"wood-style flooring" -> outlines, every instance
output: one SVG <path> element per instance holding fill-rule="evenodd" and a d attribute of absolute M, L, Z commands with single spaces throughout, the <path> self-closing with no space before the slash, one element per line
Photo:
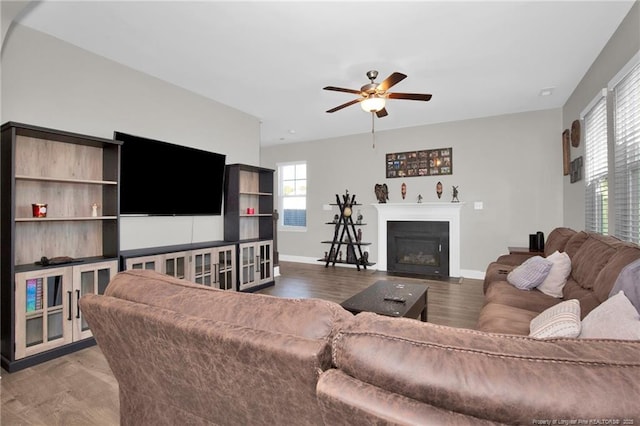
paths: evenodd
<path fill-rule="evenodd" d="M 11 374 L 1 369 L 0 390 L 1 397 L 0 426 L 31 425 L 76 425 L 80 426 L 99 425 L 110 426 L 119 424 L 118 386 L 98 346 L 94 346 Z M 276 285 L 263 289 L 260 293 L 283 297 L 308 298 L 319 298 L 340 303 L 380 279 L 411 282 L 421 282 L 429 285 L 428 296 L 428 321 L 437 324 L 468 328 L 474 328 L 482 305 L 482 281 L 467 279 L 447 281 L 440 281 L 390 276 L 383 272 L 367 270 L 358 271 L 351 267 L 333 267 L 325 268 L 323 264 L 314 265 L 286 262 L 280 262 L 280 275 L 276 279 Z"/>

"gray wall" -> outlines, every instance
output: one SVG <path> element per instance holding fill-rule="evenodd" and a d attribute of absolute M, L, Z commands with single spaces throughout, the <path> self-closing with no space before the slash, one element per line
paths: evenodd
<path fill-rule="evenodd" d="M 14 121 L 112 139 L 114 130 L 176 143 L 225 154 L 229 163 L 259 164 L 259 144 L 260 132 L 258 119 L 216 102 L 131 69 L 26 27 L 15 25 L 5 41 L 2 53 L 2 122 Z M 195 217 L 123 217 L 121 221 L 121 249 L 125 249 L 223 239 L 223 222 L 221 216 L 199 216 Z M 140 167 L 154 167 L 152 161 Z"/>
<path fill-rule="evenodd" d="M 640 2 L 636 2 L 626 17 L 600 54 L 594 62 L 563 107 L 562 115 L 563 119 L 563 129 L 570 129 L 572 121 L 580 118 L 580 114 L 598 94 L 620 70 L 640 49 Z M 564 225 L 577 229 L 584 229 L 584 194 L 585 190 L 584 179 L 574 184 L 570 183 L 569 177 L 566 177 L 563 182 L 564 200 Z M 578 148 L 571 147 L 571 159 L 584 155 L 584 140 Z M 609 205 L 612 206 L 612 194 L 609 194 Z M 614 218 L 613 212 L 610 211 L 609 217 Z M 609 231 L 613 231 L 611 221 Z"/>
<path fill-rule="evenodd" d="M 507 251 L 509 245 L 528 246 L 528 234 L 538 231 L 548 232 L 562 223 L 562 153 L 558 138 L 562 112 L 555 109 L 431 125 L 377 133 L 375 150 L 370 134 L 262 148 L 261 165 L 275 169 L 278 162 L 305 160 L 308 166 L 307 232 L 278 232 L 278 250 L 281 258 L 313 262 L 322 257 L 328 246 L 320 241 L 332 239 L 332 227 L 325 224 L 336 213 L 323 210 L 323 205 L 335 202 L 335 193 L 343 194 L 346 189 L 357 196 L 367 226 L 363 230 L 363 240 L 372 242 L 369 259 L 377 262 L 377 215 L 372 203 L 377 203 L 373 189 L 376 183 L 387 183 L 390 194 L 390 203 L 414 203 L 420 193 L 426 202 L 451 202 L 452 185 L 458 186 L 460 201 L 464 203 L 461 214 L 461 267 L 464 277 L 481 276 L 488 263 Z M 453 175 L 385 179 L 385 154 L 396 152 L 453 147 Z M 445 191 L 439 201 L 436 195 L 436 184 L 442 182 Z M 401 199 L 400 187 L 403 182 L 408 186 L 406 200 Z M 474 210 L 475 201 L 481 201 L 485 207 L 481 210 Z"/>

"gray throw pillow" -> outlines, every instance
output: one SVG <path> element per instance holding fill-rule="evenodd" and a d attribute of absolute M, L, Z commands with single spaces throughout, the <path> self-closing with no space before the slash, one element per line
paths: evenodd
<path fill-rule="evenodd" d="M 540 256 L 535 256 L 528 259 L 519 266 L 510 272 L 507 276 L 507 281 L 516 287 L 523 290 L 530 290 L 541 284 L 545 279 L 549 273 L 554 263 Z"/>
<path fill-rule="evenodd" d="M 622 290 L 618 293 L 611 297 L 587 314 L 582 321 L 582 327 L 579 338 L 596 338 L 613 339 L 640 340 L 640 315 Z"/>

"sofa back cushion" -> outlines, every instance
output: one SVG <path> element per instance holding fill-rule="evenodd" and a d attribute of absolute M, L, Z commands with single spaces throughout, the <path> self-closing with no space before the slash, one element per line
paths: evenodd
<path fill-rule="evenodd" d="M 598 276 L 610 259 L 616 252 L 617 248 L 621 241 L 613 237 L 593 233 L 589 233 L 587 238 L 572 258 L 572 268 L 571 277 L 582 287 L 589 290 L 594 288 L 596 284 Z"/>
<path fill-rule="evenodd" d="M 112 279 L 105 291 L 105 295 L 171 310 L 177 312 L 265 331 L 275 332 L 313 339 L 327 339 L 332 336 L 338 324 L 354 316 L 336 303 L 318 299 L 287 299 L 267 295 L 225 291 L 203 286 L 152 271 L 142 270 L 128 270 L 119 273 Z"/>
<path fill-rule="evenodd" d="M 573 258 L 582 245 L 588 238 L 588 234 L 583 231 L 579 231 L 570 238 L 565 245 L 564 250 L 569 256 L 571 258 Z"/>
<path fill-rule="evenodd" d="M 563 227 L 559 227 L 552 230 L 548 236 L 545 244 L 544 251 L 545 257 L 547 257 L 556 251 L 564 252 L 567 243 L 577 232 L 571 228 Z"/>

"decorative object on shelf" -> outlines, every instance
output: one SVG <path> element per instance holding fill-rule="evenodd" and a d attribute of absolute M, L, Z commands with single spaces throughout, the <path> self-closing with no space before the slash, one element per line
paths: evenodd
<path fill-rule="evenodd" d="M 91 206 L 91 216 L 93 217 L 97 217 L 98 215 L 98 205 L 97 203 L 93 203 Z"/>
<path fill-rule="evenodd" d="M 362 224 L 363 216 L 360 210 L 358 210 L 357 217 L 357 219 L 356 224 L 360 225 Z"/>
<path fill-rule="evenodd" d="M 562 134 L 562 139 L 563 161 L 563 175 L 567 176 L 570 172 L 570 133 L 569 129 L 565 129 Z"/>
<path fill-rule="evenodd" d="M 368 263 L 368 258 L 369 252 L 365 251 L 362 253 L 361 262 L 362 264 L 366 266 Z"/>
<path fill-rule="evenodd" d="M 401 195 L 403 200 L 405 199 L 406 195 L 406 184 L 403 182 L 401 186 Z"/>
<path fill-rule="evenodd" d="M 336 252 L 334 247 L 332 247 L 330 251 L 329 257 L 329 261 L 335 261 L 336 259 Z"/>
<path fill-rule="evenodd" d="M 357 232 L 356 240 L 359 244 L 362 240 L 362 230 L 360 227 Z"/>
<path fill-rule="evenodd" d="M 337 223 L 339 219 L 339 215 L 337 214 L 335 214 L 333 219 L 333 223 Z"/>
<path fill-rule="evenodd" d="M 440 199 L 443 191 L 443 186 L 441 182 L 439 180 L 436 185 L 436 192 L 438 199 Z"/>
<path fill-rule="evenodd" d="M 421 194 L 419 194 L 417 198 L 417 203 L 422 203 L 423 198 Z"/>
<path fill-rule="evenodd" d="M 342 251 L 339 251 L 338 254 L 338 261 L 342 261 Z"/>
<path fill-rule="evenodd" d="M 33 217 L 38 218 L 45 218 L 47 214 L 47 204 L 39 203 L 35 203 L 33 204 L 32 205 L 32 211 Z"/>
<path fill-rule="evenodd" d="M 388 188 L 386 184 L 386 183 L 382 184 L 376 184 L 374 188 L 374 190 L 378 203 L 386 203 L 386 200 L 388 200 Z"/>
<path fill-rule="evenodd" d="M 571 145 L 576 148 L 579 147 L 581 138 L 581 129 L 580 120 L 577 119 L 572 122 L 571 129 Z"/>
<path fill-rule="evenodd" d="M 346 217 L 350 217 L 352 213 L 351 208 L 352 207 L 346 206 L 345 207 L 343 211 L 343 215 Z"/>
<path fill-rule="evenodd" d="M 452 175 L 452 147 L 448 148 L 443 148 L 395 153 L 386 153 L 386 178 L 442 175 Z"/>
<path fill-rule="evenodd" d="M 458 186 L 452 186 L 452 201 L 450 202 L 459 202 L 458 195 Z"/>
<path fill-rule="evenodd" d="M 328 260 L 328 253 L 326 250 L 324 253 L 324 259 L 325 261 Z"/>
<path fill-rule="evenodd" d="M 580 156 L 573 160 L 571 163 L 570 183 L 574 183 L 581 180 L 582 178 L 582 171 L 583 161 L 582 156 Z"/>

